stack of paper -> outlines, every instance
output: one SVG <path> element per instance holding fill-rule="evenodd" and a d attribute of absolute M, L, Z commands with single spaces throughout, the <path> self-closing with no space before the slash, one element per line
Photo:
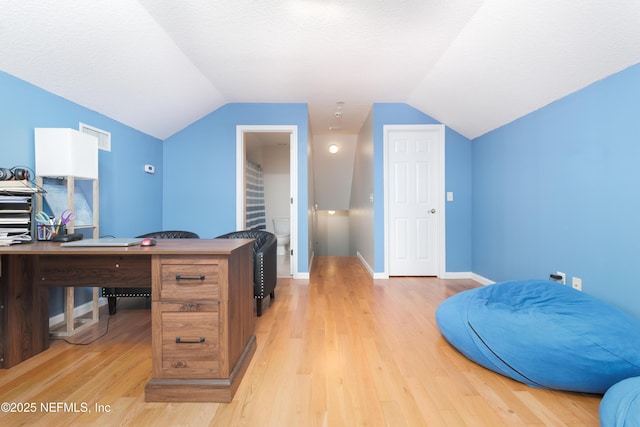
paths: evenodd
<path fill-rule="evenodd" d="M 32 212 L 32 196 L 38 190 L 32 187 L 28 181 L 0 181 L 0 246 L 5 246 L 16 243 L 32 240 L 31 232 Z"/>
<path fill-rule="evenodd" d="M 32 236 L 28 233 L 10 235 L 7 233 L 2 232 L 0 235 L 0 246 L 8 246 L 16 243 L 27 242 L 32 241 Z"/>

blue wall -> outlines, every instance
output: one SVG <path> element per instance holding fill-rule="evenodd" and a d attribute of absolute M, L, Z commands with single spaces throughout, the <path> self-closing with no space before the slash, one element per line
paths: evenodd
<path fill-rule="evenodd" d="M 471 144 L 468 139 L 446 127 L 445 134 L 445 192 L 454 192 L 454 201 L 446 202 L 446 272 L 471 272 Z M 375 272 L 384 272 L 384 134 L 383 129 L 384 125 L 408 124 L 440 124 L 439 122 L 407 104 L 376 103 L 373 107 L 374 147 L 374 220 Z"/>
<path fill-rule="evenodd" d="M 0 157 L 0 167 L 25 166 L 33 170 L 35 166 L 34 141 L 34 127 L 57 127 L 78 129 L 80 122 L 111 132 L 112 138 L 112 152 L 99 151 L 100 235 L 130 236 L 162 228 L 162 146 L 161 141 L 106 117 L 4 73 L 0 72 Z M 56 314 L 62 312 L 61 293 L 53 290 L 51 313 Z M 153 175 L 145 174 L 143 168 L 146 163 L 155 164 L 157 173 Z M 80 302 L 86 299 L 86 295 L 78 295 Z"/>
<path fill-rule="evenodd" d="M 557 271 L 566 272 L 569 283 L 572 275 L 583 279 L 583 291 L 613 303 L 640 318 L 640 287 L 636 278 L 638 261 L 640 257 L 640 65 L 636 65 L 474 140 L 472 144 L 473 184 L 472 210 L 473 272 L 495 281 L 531 278 L 545 278 Z"/>
<path fill-rule="evenodd" d="M 307 163 L 308 127 L 308 109 L 306 104 L 239 104 L 228 104 L 209 114 L 171 137 L 164 142 L 164 193 L 163 212 L 165 229 L 184 229 L 195 232 L 204 238 L 210 238 L 236 230 L 236 125 L 298 125 L 298 272 L 308 272 L 308 167 Z"/>
<path fill-rule="evenodd" d="M 536 277 L 543 278 L 558 270 L 582 278 L 584 291 L 613 303 L 640 318 L 640 288 L 634 282 L 635 265 L 640 256 L 640 198 L 637 187 L 640 182 L 640 145 L 637 140 L 640 133 L 640 65 L 636 65 L 472 141 L 446 128 L 446 191 L 454 191 L 455 201 L 446 203 L 447 244 L 447 272 L 470 271 L 495 281 Z M 298 125 L 299 221 L 299 272 L 308 272 L 308 149 L 308 113 L 306 104 L 229 104 L 210 114 L 163 142 L 4 73 L 0 72 L 0 167 L 34 166 L 33 127 L 78 127 L 78 121 L 112 132 L 112 151 L 99 153 L 101 235 L 128 236 L 165 228 L 188 228 L 208 238 L 235 229 L 235 125 Z M 435 124 L 439 122 L 405 104 L 374 104 L 374 134 L 375 272 L 384 270 L 383 165 L 383 125 L 388 124 Z M 156 175 L 144 174 L 143 164 L 155 164 Z M 56 300 L 51 313 L 59 313 L 62 305 Z"/>

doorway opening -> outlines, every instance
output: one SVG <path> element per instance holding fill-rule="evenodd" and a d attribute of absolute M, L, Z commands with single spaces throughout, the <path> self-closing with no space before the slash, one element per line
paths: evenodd
<path fill-rule="evenodd" d="M 289 277 L 295 275 L 297 264 L 297 143 L 297 126 L 237 126 L 237 230 L 260 228 L 275 234 L 278 239 L 278 277 Z"/>

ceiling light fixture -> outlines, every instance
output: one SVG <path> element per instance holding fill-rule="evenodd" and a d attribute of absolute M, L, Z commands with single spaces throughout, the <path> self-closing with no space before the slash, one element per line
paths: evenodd
<path fill-rule="evenodd" d="M 336 144 L 333 144 L 329 145 L 329 152 L 332 154 L 336 154 L 339 150 L 339 146 Z"/>
<path fill-rule="evenodd" d="M 343 114 L 342 109 L 344 105 L 344 102 L 340 101 L 336 103 L 336 111 L 334 111 L 335 125 L 331 126 L 330 124 L 329 129 L 331 131 L 339 130 L 342 130 L 342 126 L 340 125 Z M 336 151 L 331 153 L 334 153 L 338 151 L 336 148 Z"/>

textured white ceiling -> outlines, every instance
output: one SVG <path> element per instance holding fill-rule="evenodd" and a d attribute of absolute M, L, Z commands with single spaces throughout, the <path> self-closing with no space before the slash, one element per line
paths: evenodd
<path fill-rule="evenodd" d="M 227 102 L 308 102 L 313 134 L 329 134 L 328 126 L 342 126 L 341 133 L 356 134 L 373 102 L 407 102 L 472 139 L 611 74 L 640 61 L 640 0 L 251 0 L 104 0 L 0 0 L 0 70 L 4 71 L 159 138 L 164 139 Z M 345 102 L 341 121 L 334 117 L 337 101 Z"/>
<path fill-rule="evenodd" d="M 510 122 L 607 76 L 640 62 L 640 0 L 537 0 L 533 1 L 489 0 L 482 6 L 410 96 L 408 102 L 466 136 L 473 138 Z"/>

